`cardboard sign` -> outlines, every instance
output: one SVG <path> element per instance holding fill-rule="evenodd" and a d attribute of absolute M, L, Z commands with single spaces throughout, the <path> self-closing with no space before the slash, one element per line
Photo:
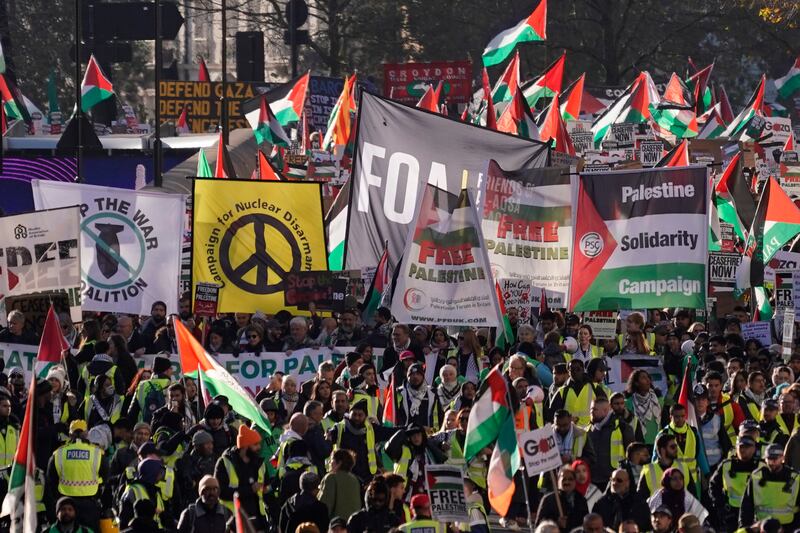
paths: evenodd
<path fill-rule="evenodd" d="M 433 519 L 442 522 L 462 522 L 468 519 L 467 506 L 463 483 L 463 475 L 461 467 L 452 465 L 426 465 L 425 469 L 426 481 L 426 488 L 430 501 Z"/>
<path fill-rule="evenodd" d="M 542 428 L 521 434 L 518 439 L 522 450 L 525 464 L 526 474 L 530 477 L 547 471 L 559 468 L 562 464 L 558 446 L 555 439 L 553 425 L 547 424 Z"/>
<path fill-rule="evenodd" d="M 795 313 L 794 308 L 790 308 L 786 307 L 784 314 L 784 318 L 782 332 L 782 353 L 784 360 L 787 363 L 792 354 L 795 325 Z"/>
<path fill-rule="evenodd" d="M 742 336 L 744 340 L 755 339 L 759 341 L 764 346 L 770 346 L 772 343 L 772 337 L 770 329 L 770 321 L 759 321 L 757 322 L 746 322 L 741 324 Z"/>
<path fill-rule="evenodd" d="M 775 313 L 779 313 L 789 308 L 794 309 L 794 287 L 793 282 L 795 277 L 800 277 L 800 276 L 794 276 L 792 271 L 776 271 L 774 294 L 775 303 L 774 308 Z"/>
<path fill-rule="evenodd" d="M 285 281 L 286 289 L 284 295 L 286 306 L 294 306 L 304 310 L 309 310 L 309 304 L 313 303 L 317 310 L 344 311 L 348 283 L 346 279 L 342 279 L 339 273 L 328 271 L 310 271 L 306 272 L 297 272 L 288 274 Z"/>
<path fill-rule="evenodd" d="M 662 156 L 664 148 L 664 143 L 661 141 L 654 141 L 649 140 L 640 142 L 639 161 L 646 167 L 652 167 L 656 165 Z"/>
<path fill-rule="evenodd" d="M 741 254 L 735 253 L 711 252 L 708 257 L 708 269 L 709 281 L 712 285 L 735 287 L 736 281 L 736 272 L 742 260 Z"/>
<path fill-rule="evenodd" d="M 207 317 L 213 317 L 217 315 L 217 307 L 220 285 L 213 283 L 199 282 L 196 289 L 194 307 L 194 314 L 198 316 Z"/>
<path fill-rule="evenodd" d="M 583 322 L 591 327 L 594 338 L 598 340 L 610 340 L 616 338 L 616 328 L 617 322 L 616 313 L 612 311 L 597 311 L 588 313 Z"/>
<path fill-rule="evenodd" d="M 617 143 L 617 148 L 624 148 L 633 147 L 635 144 L 635 125 L 633 124 L 621 123 L 623 124 L 612 124 L 611 129 L 611 140 Z"/>
<path fill-rule="evenodd" d="M 591 131 L 573 131 L 570 135 L 576 153 L 580 155 L 584 154 L 593 148 L 593 135 Z"/>
<path fill-rule="evenodd" d="M 516 308 L 519 313 L 519 320 L 527 323 L 531 315 L 531 293 L 532 289 L 530 280 L 514 278 L 500 278 L 498 281 L 504 300 L 506 308 Z"/>

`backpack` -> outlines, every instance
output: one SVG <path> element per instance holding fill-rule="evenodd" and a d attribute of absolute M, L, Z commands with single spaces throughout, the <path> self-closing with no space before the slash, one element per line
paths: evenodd
<path fill-rule="evenodd" d="M 151 423 L 154 411 L 167 404 L 163 389 L 159 386 L 152 383 L 153 382 L 147 382 L 148 389 L 144 397 L 142 412 L 142 418 L 144 422 Z"/>

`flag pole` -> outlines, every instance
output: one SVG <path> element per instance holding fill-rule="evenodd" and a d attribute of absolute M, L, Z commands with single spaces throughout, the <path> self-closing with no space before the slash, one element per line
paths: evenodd
<path fill-rule="evenodd" d="M 534 533 L 534 528 L 533 521 L 531 517 L 532 511 L 530 505 L 528 486 L 528 477 L 523 460 L 520 463 L 520 470 L 521 474 L 523 491 L 525 500 L 526 516 L 526 521 L 530 533 Z M 510 390 L 511 386 L 505 376 L 503 376 L 506 384 L 506 400 L 510 409 L 513 405 Z M 563 515 L 563 512 L 561 508 L 561 503 L 556 490 L 556 497 L 560 514 Z M 513 414 L 509 415 L 513 418 Z M 496 442 L 494 446 L 498 446 Z M 516 472 L 512 475 L 516 476 Z"/>

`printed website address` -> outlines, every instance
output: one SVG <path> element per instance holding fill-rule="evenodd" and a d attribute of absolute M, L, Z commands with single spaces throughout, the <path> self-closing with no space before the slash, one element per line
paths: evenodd
<path fill-rule="evenodd" d="M 461 324 L 465 323 L 472 324 L 484 324 L 488 322 L 488 319 L 484 317 L 474 318 L 455 318 L 431 317 L 416 315 L 411 315 L 411 321 L 415 323 L 429 323 L 446 324 L 450 323 L 457 324 Z"/>

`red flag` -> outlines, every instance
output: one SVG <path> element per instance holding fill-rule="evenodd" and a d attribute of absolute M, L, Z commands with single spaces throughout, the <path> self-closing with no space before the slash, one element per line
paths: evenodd
<path fill-rule="evenodd" d="M 63 351 L 71 348 L 61 332 L 61 326 L 52 303 L 47 314 L 40 342 L 36 364 L 36 377 L 44 377 L 51 366 L 61 363 Z"/>
<path fill-rule="evenodd" d="M 259 179 L 267 181 L 285 181 L 273 168 L 263 152 L 259 149 L 258 154 L 259 166 L 258 164 Z"/>
<path fill-rule="evenodd" d="M 491 95 L 488 73 L 484 66 L 482 74 L 483 97 L 486 104 L 486 127 L 490 129 L 497 130 L 497 117 Z"/>
<path fill-rule="evenodd" d="M 395 393 L 394 380 L 394 375 L 392 374 L 384 395 L 384 408 L 382 418 L 383 426 L 394 427 L 396 423 Z"/>
<path fill-rule="evenodd" d="M 433 85 L 429 85 L 418 103 L 416 107 L 437 113 L 441 112 L 438 105 L 439 99 L 439 93 L 441 85 L 440 81 L 437 89 L 434 89 Z"/>
<path fill-rule="evenodd" d="M 203 57 L 199 55 L 199 66 L 197 82 L 210 82 L 210 75 Z"/>
<path fill-rule="evenodd" d="M 218 143 L 218 147 L 214 173 L 214 178 L 236 178 L 236 176 L 230 156 L 224 143 L 222 131 L 220 131 Z"/>

